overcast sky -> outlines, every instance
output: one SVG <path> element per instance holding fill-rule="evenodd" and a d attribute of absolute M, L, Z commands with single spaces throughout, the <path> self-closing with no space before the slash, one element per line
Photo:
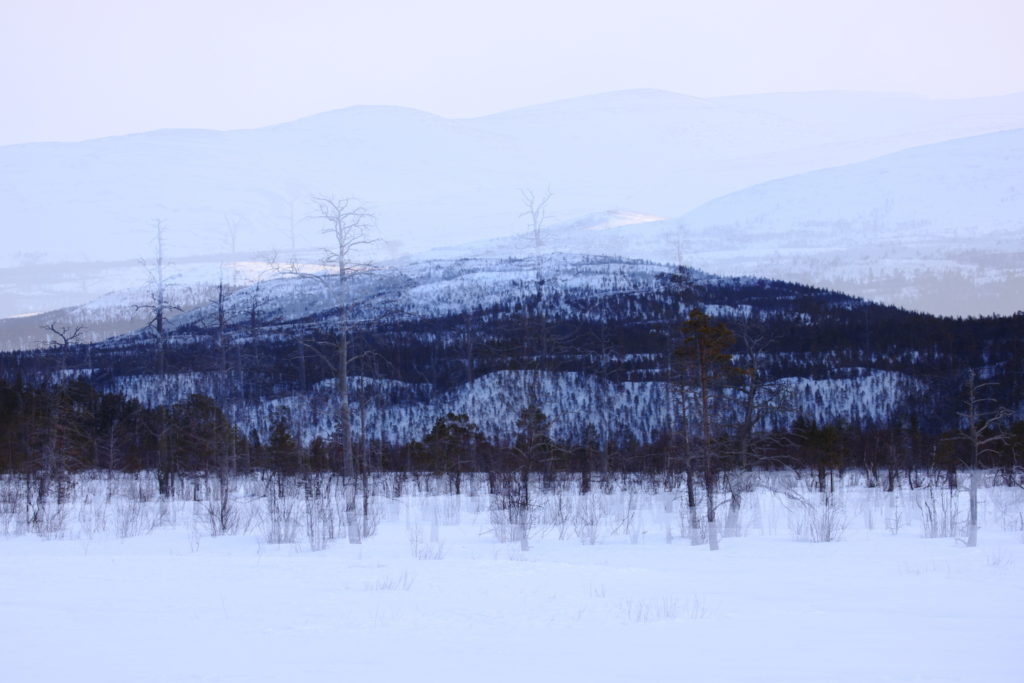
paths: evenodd
<path fill-rule="evenodd" d="M 627 88 L 659 88 L 699 96 L 806 90 L 900 91 L 936 97 L 967 97 L 1024 91 L 1024 3 L 1020 0 L 850 0 L 842 5 L 831 0 L 619 0 L 421 0 L 0 0 L 0 144 L 47 140 L 75 140 L 168 127 L 237 128 L 261 126 L 355 104 L 397 104 L 460 118 L 566 97 Z"/>

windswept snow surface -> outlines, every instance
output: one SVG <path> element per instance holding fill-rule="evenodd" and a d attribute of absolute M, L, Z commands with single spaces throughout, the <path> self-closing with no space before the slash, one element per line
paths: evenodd
<path fill-rule="evenodd" d="M 1018 682 L 1023 593 L 1020 489 L 983 489 L 981 546 L 969 550 L 951 538 L 923 538 L 922 505 L 935 490 L 840 488 L 845 533 L 837 543 L 812 543 L 799 539 L 800 507 L 764 490 L 746 497 L 738 536 L 726 537 L 715 554 L 680 537 L 679 492 L 565 494 L 560 502 L 571 511 L 594 510 L 595 545 L 581 544 L 572 521 L 558 521 L 559 496 L 538 496 L 543 511 L 527 552 L 498 540 L 487 494 L 478 489 L 459 498 L 416 491 L 410 481 L 401 498 L 377 498 L 378 532 L 357 546 L 339 538 L 314 553 L 306 536 L 302 496 L 294 490 L 295 542 L 269 544 L 263 482 L 235 481 L 241 527 L 232 534 L 211 536 L 206 502 L 141 500 L 133 479 L 80 479 L 63 530 L 40 537 L 23 533 L 10 513 L 0 514 L 0 644 L 6 681 L 45 683 L 229 682 L 443 681 L 734 682 L 784 681 L 788 683 L 946 681 Z"/>

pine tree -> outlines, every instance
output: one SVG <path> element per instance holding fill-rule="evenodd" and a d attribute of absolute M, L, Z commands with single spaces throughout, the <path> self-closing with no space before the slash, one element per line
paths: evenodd
<path fill-rule="evenodd" d="M 724 323 L 712 324 L 711 319 L 699 308 L 693 308 L 680 329 L 683 339 L 674 354 L 684 386 L 695 393 L 700 424 L 700 459 L 703 464 L 709 544 L 711 550 L 718 550 L 718 533 L 715 516 L 715 492 L 722 454 L 719 447 L 722 426 L 720 417 L 724 391 L 729 375 L 733 373 L 732 355 L 726 351 L 735 343 L 735 336 Z"/>

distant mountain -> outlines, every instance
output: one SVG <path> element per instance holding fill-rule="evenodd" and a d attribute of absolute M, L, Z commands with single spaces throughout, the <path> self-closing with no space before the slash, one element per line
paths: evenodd
<path fill-rule="evenodd" d="M 57 339 L 48 326 L 70 330 L 81 327 L 81 342 L 94 342 L 139 329 L 151 321 L 152 288 L 152 263 L 134 260 L 80 264 L 76 267 L 60 264 L 25 266 L 4 270 L 10 279 L 9 286 L 31 302 L 55 304 L 59 307 L 39 313 L 0 318 L 0 351 L 43 348 Z M 168 265 L 166 293 L 169 318 L 206 304 L 215 298 L 219 284 L 223 283 L 227 291 L 232 291 L 270 273 L 272 268 L 264 255 L 237 253 L 233 255 L 214 255 L 177 259 Z M 82 296 L 97 290 L 108 292 L 80 304 L 60 305 L 81 300 Z"/>
<path fill-rule="evenodd" d="M 167 220 L 169 252 L 180 258 L 311 246 L 317 241 L 316 227 L 306 222 L 310 192 L 362 197 L 374 206 L 383 239 L 378 255 L 386 258 L 477 238 L 499 237 L 521 230 L 519 188 L 551 188 L 555 195 L 550 208 L 559 221 L 608 209 L 677 217 L 709 200 L 768 180 L 864 160 L 917 145 L 1024 126 L 1024 96 L 948 101 L 893 95 L 827 93 L 703 99 L 643 89 L 579 98 L 473 119 L 449 119 L 396 107 L 354 107 L 262 129 L 237 131 L 169 130 L 83 142 L 16 145 L 0 148 L 0 219 L 6 246 L 0 261 L 0 317 L 80 304 L 122 285 L 124 275 L 106 266 L 111 262 L 130 262 L 153 252 L 151 221 Z"/>
<path fill-rule="evenodd" d="M 694 264 L 725 274 L 752 273 L 815 285 L 933 313 L 953 315 L 1010 314 L 1024 309 L 1024 130 L 1015 130 L 918 147 L 866 162 L 811 173 L 759 185 L 713 201 L 683 216 L 677 223 L 684 245 L 690 240 Z"/>
<path fill-rule="evenodd" d="M 649 217 L 620 213 L 595 214 L 567 224 L 552 225 L 546 236 L 547 249 L 599 254 L 613 254 L 692 265 L 723 275 L 758 275 L 823 287 L 931 313 L 948 315 L 1011 314 L 1024 308 L 1024 130 L 1014 130 L 917 147 L 865 162 L 815 171 L 754 186 L 716 199 L 673 220 L 653 221 Z M 437 250 L 439 254 L 511 255 L 523 251 L 525 240 L 505 239 L 478 242 L 459 248 Z"/>

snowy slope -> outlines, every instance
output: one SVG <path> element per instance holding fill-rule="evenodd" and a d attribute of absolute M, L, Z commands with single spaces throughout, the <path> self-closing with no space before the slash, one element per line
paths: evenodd
<path fill-rule="evenodd" d="M 679 215 L 711 199 L 771 179 L 870 158 L 899 149 L 960 136 L 1024 126 L 1024 98 L 1018 96 L 949 102 L 888 95 L 821 94 L 814 105 L 780 96 L 705 100 L 657 91 L 627 91 L 563 101 L 469 120 L 452 120 L 396 107 L 355 107 L 263 129 L 239 131 L 170 130 L 77 143 L 16 145 L 0 148 L 0 220 L 7 243 L 0 264 L 0 317 L 81 303 L 110 290 L 108 272 L 98 274 L 95 262 L 135 259 L 153 252 L 151 221 L 160 217 L 169 223 L 168 250 L 177 257 L 310 245 L 317 228 L 306 220 L 310 192 L 330 192 L 369 199 L 379 218 L 382 258 L 476 238 L 512 234 L 522 227 L 518 188 L 550 186 L 556 194 L 551 209 L 562 220 L 610 208 L 667 216 Z M 32 275 L 40 264 L 77 261 L 72 281 L 60 274 Z M 237 239 L 231 245 L 226 223 L 238 224 Z M 47 305 L 55 288 L 60 300 Z"/>
<path fill-rule="evenodd" d="M 1008 314 L 1024 309 L 1024 130 L 1016 130 L 915 148 L 868 162 L 815 172 L 751 188 L 706 204 L 675 223 L 684 245 L 691 244 L 694 264 L 725 274 L 755 273 L 841 290 L 845 292 L 941 314 Z"/>
<path fill-rule="evenodd" d="M 645 364 L 659 354 L 640 348 L 616 351 L 601 362 L 599 348 L 588 346 L 589 333 L 568 334 L 554 364 L 568 369 L 536 373 L 493 361 L 504 345 L 488 345 L 503 326 L 495 323 L 532 295 L 538 262 L 548 291 L 543 310 L 553 325 L 560 321 L 600 323 L 598 328 L 647 337 L 656 321 L 648 316 L 639 328 L 634 323 L 643 316 L 641 304 L 614 305 L 612 299 L 624 292 L 636 297 L 659 295 L 673 267 L 606 257 L 559 254 L 541 259 L 499 259 L 421 260 L 392 272 L 380 271 L 353 282 L 351 320 L 358 329 L 369 329 L 387 317 L 414 326 L 376 333 L 399 345 L 423 338 L 439 350 L 430 367 L 449 369 L 446 381 L 423 366 L 405 376 L 365 377 L 352 368 L 352 388 L 359 411 L 353 418 L 358 433 L 396 444 L 424 437 L 440 414 L 465 412 L 491 439 L 510 439 L 535 377 L 557 437 L 579 442 L 589 421 L 601 440 L 632 432 L 642 442 L 669 429 L 675 413 L 672 388 Z M 209 335 L 216 316 L 209 306 L 181 314 L 171 324 L 171 344 L 187 358 L 189 345 L 199 344 L 188 362 L 161 383 L 151 374 L 115 374 L 107 388 L 149 404 L 182 401 L 195 392 L 219 397 L 226 410 L 248 432 L 254 428 L 265 439 L 276 414 L 286 409 L 303 441 L 332 433 L 338 403 L 332 379 L 311 378 L 312 384 L 279 384 L 259 397 L 231 393 L 232 379 L 202 361 L 211 356 Z M 885 421 L 928 387 L 910 372 L 872 369 L 872 359 L 789 352 L 781 349 L 761 364 L 779 368 L 777 375 L 801 413 L 824 423 L 841 419 Z M 255 335 L 287 345 L 286 360 L 265 351 L 265 363 L 293 364 L 293 343 L 302 326 L 332 328 L 330 314 L 337 300 L 317 282 L 304 278 L 279 278 L 236 292 L 224 304 L 232 341 L 243 345 Z M 707 306 L 708 313 L 738 322 L 816 324 L 829 328 L 824 312 L 818 320 L 797 312 L 788 300 L 801 288 L 743 279 L 728 280 L 693 272 L 693 283 L 714 305 Z M 862 304 L 844 297 L 821 295 L 821 306 L 844 311 Z M 128 354 L 141 338 L 130 334 L 104 346 Z M 469 336 L 487 362 L 469 361 L 461 355 Z M 252 303 L 257 300 L 263 327 L 252 332 L 249 321 Z M 393 357 L 415 357 L 415 342 Z M 632 370 L 609 370 L 616 363 L 638 363 Z M 750 288 L 739 301 L 728 296 L 740 287 Z M 457 328 L 452 319 L 477 322 Z M 151 354 L 143 340 L 143 355 Z M 900 362 L 898 351 L 889 359 Z"/>
<path fill-rule="evenodd" d="M 492 373 L 440 395 L 424 394 L 417 400 L 390 403 L 373 398 L 395 388 L 377 386 L 387 382 L 358 377 L 366 393 L 357 393 L 361 410 L 354 418 L 354 428 L 379 440 L 399 444 L 424 438 L 438 417 L 447 413 L 466 414 L 492 441 L 511 444 L 515 435 L 515 419 L 527 406 L 523 388 L 529 381 L 529 373 L 505 371 Z M 643 442 L 646 435 L 669 432 L 673 425 L 673 387 L 662 382 L 607 382 L 588 374 L 565 372 L 542 376 L 541 390 L 555 438 L 575 443 L 583 441 L 585 428 L 591 424 L 602 443 L 618 434 L 633 432 Z M 823 424 L 846 418 L 888 420 L 903 403 L 924 391 L 923 383 L 897 372 L 873 371 L 860 376 L 838 379 L 786 378 L 783 383 L 790 389 L 804 414 Z M 298 394 L 261 403 L 252 413 L 240 413 L 240 424 L 267 437 L 275 411 L 285 407 L 298 429 L 298 436 L 306 443 L 316 436 L 330 437 L 339 403 L 331 381 L 326 381 L 310 394 Z M 118 386 L 126 395 L 146 401 L 145 379 L 135 378 Z M 194 387 L 205 387 L 201 378 L 183 377 L 175 399 L 183 401 Z M 416 395 L 413 386 L 404 395 Z"/>
<path fill-rule="evenodd" d="M 1024 306 L 1024 130 L 1014 130 L 917 147 L 866 162 L 825 169 L 762 184 L 713 200 L 675 220 L 651 221 L 647 217 L 610 214 L 568 224 L 553 224 L 545 237 L 545 248 L 584 253 L 617 254 L 663 262 L 680 262 L 724 275 L 754 274 L 836 289 L 852 294 L 938 314 L 1011 314 Z M 437 250 L 437 255 L 514 254 L 526 247 L 525 239 L 479 241 L 463 247 Z"/>

